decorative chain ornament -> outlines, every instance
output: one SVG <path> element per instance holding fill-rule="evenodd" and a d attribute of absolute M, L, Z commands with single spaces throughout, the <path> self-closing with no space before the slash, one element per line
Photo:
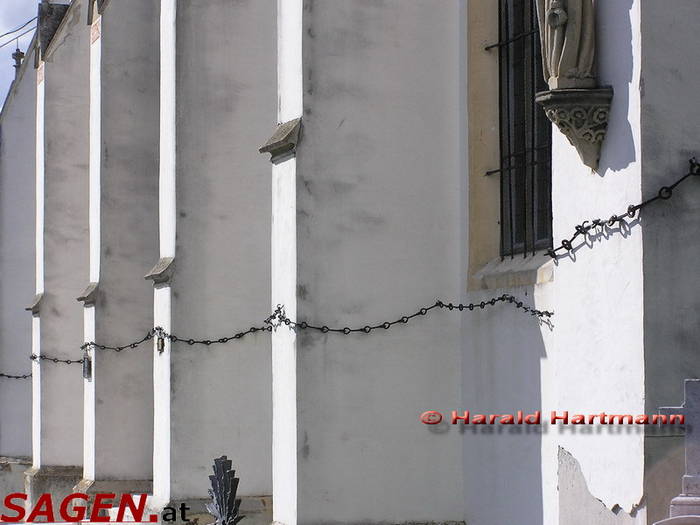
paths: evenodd
<path fill-rule="evenodd" d="M 569 239 L 563 239 L 558 247 L 548 250 L 547 255 L 554 259 L 558 258 L 558 252 L 563 251 L 569 253 L 574 250 L 573 243 L 579 236 L 586 236 L 593 228 L 611 227 L 619 223 L 626 223 L 625 219 L 634 219 L 641 210 L 647 206 L 658 200 L 667 200 L 672 197 L 674 189 L 689 177 L 700 175 L 700 163 L 694 158 L 689 159 L 689 172 L 684 175 L 673 184 L 669 186 L 664 186 L 660 188 L 656 196 L 646 200 L 639 204 L 628 206 L 627 211 L 619 215 L 612 215 L 608 220 L 598 219 L 585 221 L 581 224 L 576 226 L 574 235 Z"/>

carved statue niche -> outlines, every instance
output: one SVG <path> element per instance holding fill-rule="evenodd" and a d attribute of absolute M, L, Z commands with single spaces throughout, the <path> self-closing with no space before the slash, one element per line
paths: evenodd
<path fill-rule="evenodd" d="M 536 0 L 542 52 L 543 74 L 550 90 L 537 94 L 536 101 L 544 107 L 546 115 L 568 139 L 578 152 L 582 162 L 593 170 L 597 170 L 603 141 L 606 133 L 613 91 L 611 86 L 598 87 L 596 76 L 596 40 L 594 0 Z"/>
<path fill-rule="evenodd" d="M 544 76 L 548 83 L 550 89 L 577 88 L 596 88 L 595 55 L 595 12 L 593 0 L 537 0 L 537 6 L 542 49 Z"/>

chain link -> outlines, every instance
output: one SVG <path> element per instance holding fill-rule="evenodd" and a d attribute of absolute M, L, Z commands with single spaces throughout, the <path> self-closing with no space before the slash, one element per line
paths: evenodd
<path fill-rule="evenodd" d="M 97 349 L 102 350 L 109 350 L 119 352 L 129 349 L 135 349 L 145 342 L 146 342 L 154 338 L 160 329 L 155 328 L 148 331 L 145 336 L 138 340 L 128 344 L 120 346 L 101 345 L 94 342 L 88 342 L 80 346 L 81 350 Z"/>
<path fill-rule="evenodd" d="M 190 346 L 199 345 L 208 346 L 227 343 L 233 340 L 239 340 L 249 335 L 261 332 L 271 332 L 278 327 L 284 325 L 294 330 L 309 330 L 346 335 L 357 333 L 369 334 L 373 331 L 381 329 L 386 330 L 398 324 L 406 324 L 414 318 L 424 316 L 436 309 L 442 309 L 464 311 L 482 310 L 498 303 L 507 303 L 539 319 L 548 319 L 553 316 L 553 312 L 539 310 L 525 304 L 514 296 L 506 294 L 476 303 L 448 303 L 438 300 L 433 304 L 426 306 L 411 314 L 402 316 L 395 320 L 374 324 L 369 324 L 359 327 L 330 327 L 326 325 L 318 326 L 305 321 L 297 322 L 286 316 L 283 305 L 279 305 L 274 312 L 263 321 L 263 326 L 253 326 L 246 330 L 224 337 L 216 339 L 197 339 L 180 337 L 174 334 L 168 334 L 161 326 L 149 330 L 145 336 L 138 340 L 128 344 L 119 346 L 104 345 L 93 342 L 88 342 L 80 346 L 81 351 L 86 352 L 90 349 L 106 350 L 118 352 L 128 349 L 135 349 L 145 342 L 156 338 L 158 352 L 164 352 L 164 343 L 166 339 L 173 343 L 184 343 Z M 31 354 L 30 359 L 34 361 L 47 361 L 57 364 L 83 364 L 88 357 L 76 360 L 58 358 L 45 355 Z M 0 373 L 0 377 L 15 379 L 25 379 L 31 377 L 31 374 L 21 375 L 12 375 Z"/>
<path fill-rule="evenodd" d="M 483 310 L 490 306 L 494 306 L 498 303 L 507 303 L 539 319 L 548 319 L 553 316 L 553 312 L 539 310 L 525 304 L 514 296 L 506 294 L 476 303 L 446 303 L 440 300 L 431 305 L 421 308 L 411 315 L 406 315 L 394 320 L 354 327 L 330 327 L 326 325 L 319 326 L 311 324 L 305 321 L 297 322 L 286 316 L 283 305 L 279 305 L 273 314 L 265 322 L 275 328 L 282 325 L 288 326 L 295 330 L 311 330 L 323 333 L 333 333 L 347 335 L 354 333 L 361 333 L 368 334 L 378 329 L 387 330 L 398 324 L 405 324 L 417 317 L 425 316 L 433 310 L 438 309 L 465 311 Z"/>
<path fill-rule="evenodd" d="M 628 206 L 627 211 L 619 215 L 612 215 L 608 220 L 597 219 L 586 221 L 575 227 L 575 233 L 571 238 L 562 240 L 560 244 L 557 248 L 549 249 L 546 254 L 555 260 L 558 256 L 558 252 L 563 251 L 569 253 L 573 251 L 573 243 L 579 236 L 588 234 L 592 229 L 596 228 L 611 227 L 619 223 L 623 223 L 627 226 L 626 219 L 634 219 L 641 210 L 647 206 L 658 200 L 667 200 L 671 198 L 675 188 L 689 177 L 700 175 L 700 164 L 694 157 L 689 160 L 690 167 L 688 173 L 683 176 L 670 186 L 664 186 L 659 189 L 656 196 L 646 200 L 639 204 Z"/>
<path fill-rule="evenodd" d="M 164 349 L 164 340 L 183 343 L 190 346 L 224 344 L 258 332 L 270 332 L 283 324 L 295 330 L 308 330 L 346 335 L 357 333 L 368 334 L 378 329 L 387 330 L 398 324 L 406 324 L 414 318 L 424 316 L 436 309 L 467 311 L 481 310 L 499 303 L 507 303 L 541 320 L 547 320 L 553 316 L 553 312 L 540 310 L 527 305 L 509 293 L 477 303 L 448 303 L 438 300 L 433 304 L 422 308 L 412 314 L 403 316 L 391 321 L 352 327 L 332 327 L 325 325 L 315 325 L 305 321 L 297 322 L 286 316 L 283 305 L 279 305 L 275 311 L 263 322 L 264 326 L 254 326 L 244 331 L 217 339 L 197 339 L 180 337 L 174 334 L 169 334 L 160 327 L 152 328 L 140 339 L 131 343 L 119 346 L 104 345 L 89 341 L 79 348 L 85 352 L 90 349 L 107 350 L 118 352 L 129 349 L 135 349 L 147 341 L 157 338 L 158 349 L 161 353 Z M 579 236 L 588 234 L 592 229 L 606 226 L 610 227 L 635 217 L 639 211 L 657 200 L 667 200 L 672 197 L 674 189 L 685 180 L 694 175 L 700 175 L 700 163 L 693 157 L 689 162 L 690 166 L 689 172 L 671 185 L 661 187 L 655 196 L 636 205 L 630 205 L 625 213 L 611 216 L 608 220 L 597 219 L 586 221 L 575 227 L 575 234 L 569 239 L 562 240 L 559 247 L 548 250 L 547 255 L 557 259 L 557 253 L 563 250 L 569 252 L 573 250 L 573 243 Z M 48 361 L 58 364 L 83 364 L 85 358 L 76 360 L 58 358 L 45 355 L 31 354 L 30 359 L 34 361 Z M 0 373 L 0 378 L 17 379 L 28 379 L 33 374 L 15 375 Z"/>
<path fill-rule="evenodd" d="M 25 379 L 33 377 L 31 373 L 22 375 L 13 375 L 2 373 L 0 373 L 0 378 L 15 379 Z"/>
<path fill-rule="evenodd" d="M 53 357 L 46 355 L 41 355 L 31 354 L 30 359 L 33 361 L 49 361 L 57 364 L 59 363 L 71 365 L 72 364 L 82 364 L 84 359 L 74 360 L 68 359 L 64 359 Z"/>

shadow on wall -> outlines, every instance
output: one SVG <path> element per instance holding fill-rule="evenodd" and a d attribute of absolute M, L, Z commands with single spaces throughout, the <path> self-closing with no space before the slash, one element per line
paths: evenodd
<path fill-rule="evenodd" d="M 598 81 L 600 85 L 612 85 L 614 89 L 614 97 L 612 103 L 606 139 L 603 143 L 598 172 L 599 176 L 604 176 L 608 170 L 619 171 L 627 167 L 636 160 L 635 146 L 631 123 L 629 121 L 630 92 L 638 87 L 632 86 L 633 74 L 633 44 L 631 10 L 635 0 L 616 0 L 612 2 L 597 2 L 597 32 Z"/>
<path fill-rule="evenodd" d="M 587 252 L 594 249 L 597 245 L 615 237 L 619 236 L 624 239 L 631 235 L 632 229 L 641 225 L 639 218 L 626 220 L 624 219 L 617 223 L 616 227 L 603 224 L 578 237 L 577 244 L 572 243 L 571 250 L 559 252 L 555 260 L 557 267 L 562 259 L 567 259 L 575 263 L 578 259 L 578 252 L 585 248 Z M 590 224 L 590 218 L 586 221 Z"/>
<path fill-rule="evenodd" d="M 464 331 L 463 378 L 463 400 L 461 409 L 483 414 L 510 414 L 522 410 L 528 415 L 542 407 L 541 364 L 546 355 L 543 333 L 552 329 L 538 323 L 536 319 L 504 304 L 503 306 L 465 316 Z M 521 525 L 541 525 L 543 521 L 542 434 L 543 427 L 522 425 L 504 426 L 498 425 L 485 425 L 476 429 L 472 424 L 449 427 L 450 432 L 462 432 L 464 456 L 464 481 L 466 523 L 517 523 Z M 507 292 L 519 297 L 526 303 L 542 309 L 534 300 L 533 286 L 510 290 L 499 290 L 495 293 Z M 469 301 L 482 301 L 495 294 L 493 289 L 470 297 Z"/>

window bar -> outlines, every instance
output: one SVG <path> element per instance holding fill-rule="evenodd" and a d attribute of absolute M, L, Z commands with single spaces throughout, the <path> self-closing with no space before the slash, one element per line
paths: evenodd
<path fill-rule="evenodd" d="M 513 157 L 516 157 L 526 155 L 534 150 L 538 150 L 536 151 L 550 149 L 550 145 L 542 145 L 544 146 L 540 146 L 529 148 L 527 148 L 521 151 L 513 153 L 509 156 Z M 507 156 L 505 156 L 501 159 L 503 160 L 507 158 Z"/>
<path fill-rule="evenodd" d="M 525 43 L 522 45 L 524 64 L 523 78 L 525 83 L 524 90 L 526 95 L 523 101 L 524 105 L 524 113 L 527 123 L 525 129 L 525 148 L 528 149 L 528 142 L 534 147 L 532 139 L 533 95 L 531 72 L 531 68 L 532 56 L 527 52 L 532 48 Z M 522 190 L 523 192 L 523 225 L 524 235 L 523 258 L 527 258 L 530 245 L 534 244 L 533 239 L 532 225 L 530 221 L 532 202 L 528 197 L 529 190 L 532 182 L 532 166 L 526 166 L 523 171 L 524 182 Z M 532 0 L 523 0 L 523 19 L 524 25 L 530 29 Z M 526 162 L 531 154 L 526 156 Z M 535 159 L 533 158 L 530 163 Z"/>
<path fill-rule="evenodd" d="M 506 100 L 506 119 L 508 159 L 507 163 L 508 173 L 506 180 L 508 187 L 508 223 L 511 259 L 514 259 L 515 232 L 513 218 L 513 175 L 510 169 L 511 165 L 512 142 L 514 135 L 512 124 L 511 92 L 514 92 L 513 79 L 511 78 L 510 63 L 511 48 L 510 44 L 501 48 L 505 53 L 506 57 L 504 61 L 506 76 L 506 87 L 507 91 Z M 505 34 L 510 38 L 511 30 L 511 4 L 505 0 Z"/>
<path fill-rule="evenodd" d="M 504 142 L 503 125 L 503 103 L 504 99 L 503 80 L 503 75 L 504 65 L 502 48 L 499 47 L 499 74 L 501 78 L 499 78 L 499 106 L 500 110 L 499 119 L 499 145 L 502 146 Z M 499 185 L 501 194 L 500 205 L 500 227 L 501 231 L 500 238 L 500 245 L 501 259 L 503 260 L 505 252 L 505 242 L 504 238 L 505 226 L 505 218 L 503 196 L 503 180 L 502 178 Z M 499 0 L 499 40 L 503 39 L 503 14 L 504 0 Z M 501 157 L 500 162 L 501 169 L 503 165 L 503 152 L 499 151 Z M 499 168 L 498 172 L 502 172 Z M 489 175 L 488 171 L 485 175 Z"/>
<path fill-rule="evenodd" d="M 535 164 L 538 157 L 538 153 L 536 147 L 538 127 L 537 112 L 537 106 L 535 99 L 538 84 L 537 79 L 537 49 L 538 39 L 536 35 L 531 39 L 531 74 L 532 76 L 530 84 L 532 88 L 530 103 L 532 119 L 531 120 L 531 132 L 532 166 L 530 169 L 530 190 L 531 195 L 530 202 L 531 219 L 530 222 L 532 233 L 532 254 L 534 257 L 536 247 L 537 233 L 538 232 L 536 214 L 537 204 L 535 188 L 537 183 L 537 176 L 538 168 Z M 538 27 L 536 10 L 533 2 L 530 2 L 530 25 L 532 30 L 536 31 Z"/>
<path fill-rule="evenodd" d="M 500 48 L 508 45 L 520 39 L 534 34 L 537 31 L 528 31 L 530 32 L 525 32 L 517 35 L 504 41 L 500 41 L 496 43 L 488 45 L 483 49 L 487 51 L 496 47 Z"/>
<path fill-rule="evenodd" d="M 485 176 L 489 176 L 493 174 L 507 172 L 518 169 L 521 167 L 527 167 L 535 165 L 547 165 L 551 162 L 547 159 L 523 164 L 517 164 L 509 168 L 506 168 L 490 170 L 484 173 Z"/>
<path fill-rule="evenodd" d="M 551 235 L 552 224 L 551 219 L 552 210 L 551 201 L 551 153 L 548 153 L 546 167 L 538 167 L 538 173 L 536 190 L 537 208 L 545 210 L 542 216 L 537 215 L 537 222 L 539 230 L 539 221 L 543 220 L 541 237 L 542 243 L 545 247 L 550 247 L 552 242 Z M 538 108 L 537 115 L 538 143 L 546 142 L 551 145 L 551 129 L 552 125 L 542 108 Z M 542 64 L 542 59 L 541 42 L 538 36 L 536 40 L 535 55 L 536 53 L 536 63 Z M 537 73 L 538 75 L 536 85 L 541 87 L 545 91 L 547 87 L 541 68 Z M 544 194 L 546 202 L 540 203 L 539 200 Z"/>

